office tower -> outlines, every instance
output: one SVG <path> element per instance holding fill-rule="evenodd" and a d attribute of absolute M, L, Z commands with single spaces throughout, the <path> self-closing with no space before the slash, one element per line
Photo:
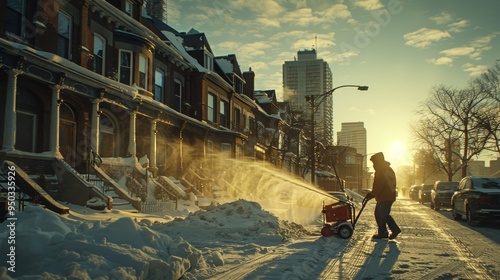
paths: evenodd
<path fill-rule="evenodd" d="M 306 121 L 311 119 L 310 102 L 306 101 L 306 96 L 313 95 L 320 95 L 332 89 L 332 74 L 328 63 L 322 59 L 317 58 L 316 49 L 299 51 L 293 61 L 286 61 L 283 65 L 283 87 L 284 101 L 288 101 L 294 113 L 302 115 Z M 331 94 L 323 98 L 315 97 L 315 130 L 316 140 L 321 142 L 325 145 L 333 145 L 333 99 Z"/>
<path fill-rule="evenodd" d="M 339 146 L 347 146 L 351 147 L 356 148 L 358 154 L 363 155 L 363 168 L 366 169 L 367 165 L 367 155 L 366 157 L 367 149 L 367 132 L 365 128 L 363 122 L 349 122 L 345 123 L 341 123 L 341 131 L 337 132 L 337 141 Z"/>

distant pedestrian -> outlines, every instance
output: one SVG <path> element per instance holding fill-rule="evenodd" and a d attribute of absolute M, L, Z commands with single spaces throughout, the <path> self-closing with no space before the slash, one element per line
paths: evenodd
<path fill-rule="evenodd" d="M 397 194 L 396 187 L 396 178 L 395 173 L 391 167 L 389 162 L 385 161 L 384 154 L 380 152 L 373 155 L 370 159 L 372 161 L 375 172 L 372 190 L 364 197 L 364 203 L 374 198 L 376 199 L 375 218 L 378 228 L 378 232 L 372 237 L 375 239 L 387 238 L 392 239 L 396 238 L 402 231 L 390 214 L 392 205 L 396 199 Z M 387 228 L 388 226 L 391 231 L 390 236 Z"/>

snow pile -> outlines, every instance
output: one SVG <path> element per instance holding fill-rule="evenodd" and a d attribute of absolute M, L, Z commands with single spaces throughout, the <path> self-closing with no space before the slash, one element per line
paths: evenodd
<path fill-rule="evenodd" d="M 206 268 L 206 263 L 200 251 L 179 237 L 173 238 L 136 223 L 131 217 L 124 216 L 112 222 L 107 222 L 70 221 L 38 206 L 30 206 L 23 212 L 18 214 L 18 227 L 16 233 L 16 279 L 22 279 L 17 276 L 39 275 L 49 279 L 57 276 L 76 277 L 83 279 L 93 279 L 104 276 L 114 279 L 133 279 L 137 277 L 145 279 L 177 279 L 189 270 Z M 6 243 L 1 246 L 1 254 L 6 254 Z M 6 232 L 0 232 L 0 238 L 6 241 Z"/>
<path fill-rule="evenodd" d="M 307 233 L 306 229 L 301 225 L 277 218 L 276 216 L 267 211 L 263 210 L 260 204 L 244 200 L 239 200 L 226 204 L 209 206 L 206 211 L 201 210 L 191 214 L 185 219 L 178 218 L 171 222 L 166 224 L 153 226 L 156 230 L 173 236 L 178 234 L 193 243 L 198 241 L 206 243 L 206 238 L 212 238 L 218 241 L 241 241 L 250 242 L 261 245 L 274 245 L 288 240 L 291 238 L 299 237 Z"/>
<path fill-rule="evenodd" d="M 197 243 L 217 244 L 226 241 L 246 244 L 250 242 L 261 245 L 277 245 L 289 239 L 307 233 L 302 226 L 279 219 L 263 209 L 257 203 L 242 200 L 227 204 L 211 206 L 206 210 L 201 210 L 186 217 L 167 220 L 144 214 L 122 212 L 118 210 L 101 211 L 71 207 L 72 215 L 60 216 L 39 206 L 28 206 L 24 212 L 17 213 L 16 246 L 16 272 L 7 274 L 18 279 L 56 279 L 63 277 L 85 279 L 93 279 L 104 277 L 103 279 L 178 279 L 184 275 L 224 265 L 223 251 L 217 248 L 200 250 L 191 245 Z M 0 240 L 7 240 L 6 226 L 1 226 L 0 231 Z M 5 255 L 8 249 L 5 241 L 0 246 L 0 254 Z M 5 267 L 0 267 L 0 278 L 9 279 L 5 274 Z M 86 212 L 81 215 L 75 211 Z"/>

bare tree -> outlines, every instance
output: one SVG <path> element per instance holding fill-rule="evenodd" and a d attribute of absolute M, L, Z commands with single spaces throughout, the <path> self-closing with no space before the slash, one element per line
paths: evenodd
<path fill-rule="evenodd" d="M 419 149 L 414 156 L 414 163 L 416 166 L 414 172 L 414 177 L 415 182 L 420 181 L 421 183 L 425 183 L 430 179 L 437 176 L 442 170 L 439 161 L 436 157 L 436 153 L 430 149 Z"/>
<path fill-rule="evenodd" d="M 478 112 L 477 118 L 480 120 L 480 123 L 483 127 L 490 135 L 489 142 L 485 149 L 500 153 L 500 64 L 498 61 L 494 66 L 487 71 L 472 82 L 472 86 L 477 88 L 477 90 L 482 90 L 490 99 L 491 106 L 482 112 Z"/>
<path fill-rule="evenodd" d="M 422 104 L 422 109 L 417 113 L 420 117 L 419 124 L 414 127 L 413 131 L 418 141 L 427 148 L 432 150 L 438 160 L 441 167 L 448 175 L 449 181 L 454 173 L 461 169 L 462 178 L 467 175 L 467 164 L 473 157 L 479 155 L 485 148 L 488 138 L 490 138 L 490 133 L 485 129 L 480 116 L 492 106 L 489 103 L 489 97 L 482 88 L 471 86 L 462 90 L 454 89 L 444 86 L 440 86 L 433 89 L 430 97 Z"/>

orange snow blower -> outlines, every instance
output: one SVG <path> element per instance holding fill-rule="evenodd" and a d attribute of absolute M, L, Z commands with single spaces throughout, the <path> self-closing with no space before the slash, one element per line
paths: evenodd
<path fill-rule="evenodd" d="M 347 239 L 351 237 L 355 227 L 355 225 L 365 206 L 368 201 L 363 201 L 362 206 L 357 216 L 356 215 L 355 207 L 353 203 L 349 201 L 340 201 L 336 203 L 325 205 L 323 201 L 323 227 L 321 231 L 322 236 L 331 236 L 333 233 L 344 239 Z"/>

